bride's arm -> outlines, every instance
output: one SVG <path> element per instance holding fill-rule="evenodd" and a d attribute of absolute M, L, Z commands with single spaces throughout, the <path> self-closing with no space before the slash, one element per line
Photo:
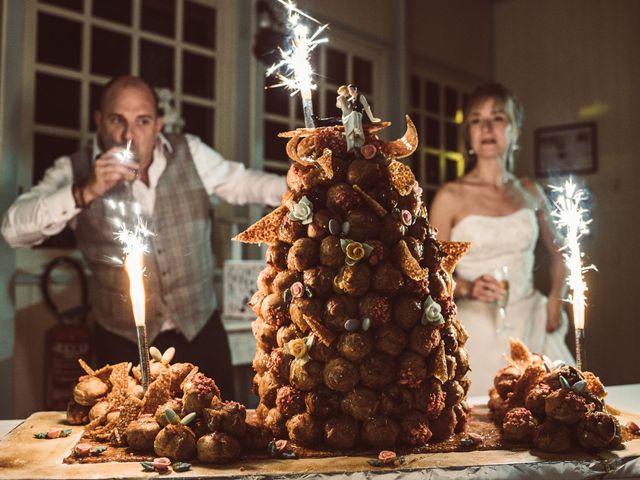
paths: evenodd
<path fill-rule="evenodd" d="M 455 214 L 459 207 L 461 201 L 455 190 L 454 184 L 448 183 L 440 188 L 436 194 L 429 212 L 429 220 L 431 225 L 437 229 L 437 236 L 440 241 L 446 241 L 450 240 L 451 230 L 454 224 Z"/>
<path fill-rule="evenodd" d="M 451 231 L 462 209 L 462 200 L 459 190 L 459 186 L 454 183 L 447 183 L 438 191 L 435 197 L 429 213 L 430 224 L 438 229 L 437 237 L 441 241 L 449 241 L 451 237 Z M 456 285 L 455 294 L 456 299 L 465 298 L 479 300 L 485 302 L 491 302 L 495 300 L 504 293 L 497 281 L 492 277 L 487 275 L 483 275 L 474 280 L 469 280 L 458 277 L 455 278 Z"/>
<path fill-rule="evenodd" d="M 561 239 L 551 218 L 549 202 L 541 187 L 537 183 L 525 178 L 522 183 L 527 190 L 537 200 L 537 215 L 542 243 L 549 254 L 551 260 L 550 271 L 551 289 L 549 293 L 547 308 L 547 331 L 552 332 L 560 327 L 562 310 L 567 288 L 566 280 L 567 276 L 567 271 L 562 254 L 559 250 L 561 243 Z"/>

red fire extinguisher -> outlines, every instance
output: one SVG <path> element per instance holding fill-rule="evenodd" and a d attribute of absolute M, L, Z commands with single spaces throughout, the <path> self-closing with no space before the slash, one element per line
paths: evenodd
<path fill-rule="evenodd" d="M 71 398 L 73 386 L 77 383 L 78 377 L 84 374 L 77 359 L 82 358 L 90 362 L 91 337 L 89 328 L 86 322 L 88 307 L 88 294 L 84 270 L 81 263 L 74 258 L 63 256 L 53 260 L 46 266 L 41 278 L 41 290 L 46 304 L 59 321 L 46 331 L 45 338 L 44 393 L 45 410 L 66 410 L 67 402 Z M 81 304 L 65 311 L 60 311 L 50 294 L 49 289 L 52 272 L 62 265 L 70 266 L 76 274 L 81 291 Z"/>

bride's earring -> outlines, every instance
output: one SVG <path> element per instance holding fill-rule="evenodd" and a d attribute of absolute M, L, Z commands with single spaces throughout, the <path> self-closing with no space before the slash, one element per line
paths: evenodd
<path fill-rule="evenodd" d="M 475 155 L 475 152 L 473 148 L 469 148 L 468 150 L 468 154 L 471 155 Z"/>

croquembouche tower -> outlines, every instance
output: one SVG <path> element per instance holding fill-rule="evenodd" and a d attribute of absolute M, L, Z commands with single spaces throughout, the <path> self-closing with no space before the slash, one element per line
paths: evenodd
<path fill-rule="evenodd" d="M 417 446 L 444 439 L 464 429 L 468 410 L 465 399 L 469 384 L 466 374 L 470 367 L 464 347 L 468 334 L 456 318 L 452 274 L 456 262 L 470 246 L 464 243 L 439 242 L 429 222 L 421 190 L 410 168 L 399 160 L 413 154 L 418 142 L 415 126 L 407 116 L 405 136 L 394 141 L 382 141 L 377 134 L 390 123 L 378 121 L 363 125 L 359 142 L 348 141 L 349 124 L 301 129 L 279 134 L 290 139 L 285 150 L 292 162 L 287 175 L 288 188 L 279 207 L 235 238 L 243 242 L 268 244 L 265 267 L 257 279 L 258 290 L 249 304 L 257 316 L 252 328 L 256 339 L 254 390 L 261 400 L 256 411 L 260 423 L 269 428 L 276 438 L 288 439 L 301 446 L 345 450 L 357 447 L 388 448 L 399 445 Z"/>

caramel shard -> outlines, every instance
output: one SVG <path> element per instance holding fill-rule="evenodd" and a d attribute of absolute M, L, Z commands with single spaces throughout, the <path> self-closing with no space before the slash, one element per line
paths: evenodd
<path fill-rule="evenodd" d="M 150 383 L 142 401 L 141 410 L 142 414 L 154 414 L 159 406 L 162 405 L 172 398 L 171 391 L 171 373 L 167 371 L 160 374 L 154 381 Z"/>
<path fill-rule="evenodd" d="M 604 399 L 607 394 L 602 383 L 599 378 L 591 372 L 587 371 L 582 371 L 584 378 L 587 383 L 587 391 L 596 397 L 600 399 Z"/>
<path fill-rule="evenodd" d="M 510 338 L 510 363 L 518 368 L 522 373 L 532 361 L 530 349 L 519 339 L 515 338 Z"/>
<path fill-rule="evenodd" d="M 239 241 L 245 243 L 252 243 L 257 244 L 266 243 L 272 245 L 276 243 L 278 239 L 278 230 L 288 211 L 285 206 L 281 205 L 270 213 L 242 232 L 234 237 L 232 240 Z"/>
<path fill-rule="evenodd" d="M 463 324 L 457 318 L 453 318 L 451 322 L 456 331 L 457 337 L 458 342 L 460 346 L 464 346 L 468 340 L 469 336 L 467 331 Z"/>
<path fill-rule="evenodd" d="M 81 367 L 87 374 L 91 376 L 95 376 L 97 374 L 96 373 L 83 359 L 79 358 L 78 361 Z"/>
<path fill-rule="evenodd" d="M 441 244 L 441 249 L 446 255 L 442 262 L 443 269 L 450 275 L 452 275 L 456 265 L 462 256 L 468 252 L 471 247 L 471 242 L 459 242 L 443 241 Z"/>
<path fill-rule="evenodd" d="M 406 276 L 415 281 L 420 281 L 427 278 L 429 270 L 426 268 L 422 268 L 417 260 L 413 256 L 404 240 L 400 240 L 393 249 L 393 254 L 398 266 Z"/>
<path fill-rule="evenodd" d="M 403 196 L 408 195 L 412 190 L 416 182 L 415 177 L 409 166 L 406 165 L 396 160 L 392 160 L 386 167 L 390 182 L 395 189 Z"/>
<path fill-rule="evenodd" d="M 387 210 L 379 203 L 372 197 L 365 192 L 361 187 L 357 185 L 353 185 L 353 189 L 357 191 L 365 201 L 374 211 L 381 218 L 387 215 Z"/>
<path fill-rule="evenodd" d="M 328 179 L 332 179 L 334 175 L 333 165 L 332 158 L 332 152 L 329 148 L 325 148 L 321 156 L 317 160 L 317 162 L 320 166 Z"/>
<path fill-rule="evenodd" d="M 418 137 L 415 125 L 407 114 L 405 117 L 407 127 L 404 135 L 399 139 L 389 142 L 384 142 L 381 148 L 384 154 L 388 157 L 398 159 L 407 157 L 414 153 L 418 145 Z"/>
<path fill-rule="evenodd" d="M 129 374 L 130 364 L 126 362 L 121 363 L 113 366 L 109 379 L 110 384 L 111 383 L 112 387 L 106 398 L 109 402 L 110 406 L 109 410 L 119 407 L 124 403 L 128 395 L 129 379 Z"/>
<path fill-rule="evenodd" d="M 301 137 L 298 135 L 296 135 L 288 142 L 285 149 L 287 154 L 290 159 L 299 163 L 307 164 L 305 162 L 301 162 L 297 154 L 297 146 L 299 141 Z"/>
<path fill-rule="evenodd" d="M 334 333 L 321 323 L 309 316 L 305 316 L 304 319 L 311 330 L 326 346 L 330 346 L 334 342 L 335 338 Z"/>
<path fill-rule="evenodd" d="M 115 425 L 111 433 L 110 441 L 111 445 L 126 446 L 126 429 L 131 422 L 137 419 L 141 411 L 142 401 L 136 397 L 130 396 L 119 409 L 119 414 Z"/>
<path fill-rule="evenodd" d="M 429 363 L 428 367 L 430 372 L 432 372 L 432 376 L 439 380 L 443 385 L 448 379 L 448 371 L 446 357 L 445 353 L 444 342 L 440 342 L 436 349 L 432 354 L 429 359 Z"/>

